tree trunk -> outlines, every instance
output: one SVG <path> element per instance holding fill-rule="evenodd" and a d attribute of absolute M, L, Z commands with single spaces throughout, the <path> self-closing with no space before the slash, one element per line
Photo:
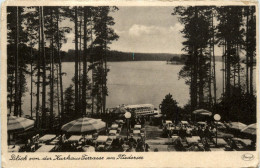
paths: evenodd
<path fill-rule="evenodd" d="M 78 112 L 79 114 L 78 98 L 78 17 L 77 19 L 78 15 L 78 9 L 79 8 L 75 7 L 75 19 L 74 17 L 75 25 L 75 77 L 74 75 L 75 83 L 75 116 L 77 117 L 79 116 Z"/>
<path fill-rule="evenodd" d="M 214 94 L 214 103 L 215 105 L 217 101 L 217 97 L 216 90 L 217 90 L 216 85 L 216 69 L 215 64 L 216 66 L 215 59 L 215 46 L 214 48 L 215 44 L 215 42 L 214 35 L 215 37 L 214 28 L 214 18 L 213 20 L 214 16 L 212 12 L 212 27 L 213 31 L 212 40 L 212 48 L 213 56 L 212 54 L 213 58 L 213 78 Z"/>
<path fill-rule="evenodd" d="M 93 116 L 94 112 L 94 108 L 95 102 L 94 103 L 95 99 L 94 100 L 95 96 L 93 93 L 94 83 L 94 58 L 92 54 L 91 64 L 92 66 L 92 75 L 91 90 L 92 95 L 91 98 L 92 105 L 91 108 L 91 113 Z M 91 51 L 92 53 L 93 42 L 92 31 L 93 33 L 92 29 L 93 21 L 91 18 L 91 35 L 90 33 L 91 37 Z"/>
<path fill-rule="evenodd" d="M 60 126 L 62 126 L 64 119 L 63 121 L 64 113 L 64 106 L 63 91 L 63 87 L 62 72 L 62 65 L 61 61 L 60 48 L 60 43 L 59 28 L 59 9 L 56 10 L 57 18 L 57 47 L 58 57 L 59 71 L 59 75 L 60 91 L 60 104 L 61 108 L 60 119 Z"/>
<path fill-rule="evenodd" d="M 22 77 L 23 73 L 22 75 L 22 69 L 20 65 L 19 68 L 19 98 L 18 96 L 19 100 L 18 103 L 19 101 L 19 115 L 21 118 L 22 114 L 22 88 L 23 90 L 22 81 Z M 21 62 L 23 61 L 20 59 L 20 64 L 23 64 Z"/>
<path fill-rule="evenodd" d="M 51 63 L 50 82 L 50 125 L 49 125 L 51 129 L 53 128 L 53 124 L 54 110 L 54 39 L 53 22 L 53 11 L 51 8 L 51 24 L 50 22 L 52 31 L 51 44 L 51 55 L 50 59 L 51 59 L 50 63 Z"/>
<path fill-rule="evenodd" d="M 31 84 L 30 91 L 30 104 L 31 118 L 33 118 L 33 104 L 32 106 L 33 100 L 33 72 L 32 68 L 33 62 L 33 55 L 32 50 L 33 52 L 33 47 L 31 44 L 31 55 L 30 70 L 30 78 L 31 76 L 30 80 Z"/>
<path fill-rule="evenodd" d="M 10 116 L 12 112 L 12 107 L 14 106 L 13 97 L 13 83 L 14 77 L 14 73 L 12 73 L 10 87 L 11 88 L 10 91 Z M 14 62 L 15 64 L 15 61 Z"/>
<path fill-rule="evenodd" d="M 248 40 L 249 32 L 248 34 L 249 28 L 249 7 L 245 8 L 247 9 L 246 24 L 246 90 L 248 94 L 249 92 L 249 65 L 248 67 L 249 62 L 249 58 L 248 45 Z"/>
<path fill-rule="evenodd" d="M 230 98 L 231 94 L 230 90 L 231 88 L 230 89 L 231 84 L 230 80 L 231 76 L 231 59 L 230 61 L 231 57 L 230 53 L 231 49 L 231 46 L 230 41 L 227 41 L 227 55 L 226 62 L 227 60 L 226 65 L 226 92 L 227 98 Z"/>
<path fill-rule="evenodd" d="M 82 101 L 82 80 L 84 80 L 80 78 L 82 77 L 81 74 L 81 70 L 82 72 L 81 68 L 82 64 L 81 66 L 82 56 L 82 16 L 80 16 L 79 31 L 80 34 L 79 35 L 79 59 L 78 61 L 79 65 L 79 85 L 78 83 L 79 87 L 79 102 L 83 102 Z M 80 103 L 79 104 L 79 109 L 83 108 L 82 107 L 82 104 Z"/>
<path fill-rule="evenodd" d="M 202 56 L 203 52 L 202 54 L 202 48 L 200 48 L 199 62 L 198 66 L 199 64 L 199 106 L 202 108 L 204 101 L 204 97 L 203 93 L 204 93 L 203 91 L 204 87 L 203 89 L 204 84 L 203 73 L 202 67 L 203 63 L 202 60 L 203 54 Z"/>
<path fill-rule="evenodd" d="M 36 111 L 36 122 L 37 128 L 40 128 L 41 127 L 40 124 L 39 112 L 40 104 L 40 70 L 41 54 L 41 35 L 40 31 L 41 33 L 40 27 L 41 29 L 40 12 L 40 7 L 38 8 L 39 14 L 39 18 L 38 35 L 38 50 L 37 67 L 37 90 Z"/>
<path fill-rule="evenodd" d="M 83 48 L 84 55 L 83 56 L 83 71 L 82 92 L 82 115 L 86 115 L 86 88 L 87 72 L 87 29 L 86 31 L 87 27 L 87 10 L 85 6 L 84 8 L 84 21 L 83 25 L 84 24 L 83 28 L 84 30 L 83 45 L 84 45 Z"/>
<path fill-rule="evenodd" d="M 222 64 L 222 95 L 225 96 L 225 41 L 223 45 L 223 49 Z"/>
<path fill-rule="evenodd" d="M 212 38 L 210 38 L 210 45 L 209 43 L 210 49 L 210 54 L 209 55 L 210 57 L 209 62 L 210 60 L 209 65 L 209 76 L 208 83 L 209 97 L 209 103 L 211 107 L 212 105 L 212 92 L 211 94 L 212 90 L 211 88 L 212 82 L 212 69 L 211 71 L 212 66 L 211 68 L 212 62 Z"/>
<path fill-rule="evenodd" d="M 237 44 L 237 50 L 238 64 L 238 88 L 241 89 L 240 76 L 240 56 L 239 52 L 240 48 L 239 50 L 239 44 Z"/>
<path fill-rule="evenodd" d="M 59 118 L 61 114 L 60 109 L 60 100 L 59 96 L 60 98 L 59 93 L 59 88 L 60 90 L 59 85 L 59 64 L 57 64 L 56 69 L 57 80 L 56 81 L 56 85 L 57 91 L 56 89 L 57 95 L 57 106 L 58 116 Z"/>
<path fill-rule="evenodd" d="M 250 51 L 250 77 L 249 75 L 250 83 L 250 93 L 252 96 L 254 91 L 253 90 L 253 68 L 254 64 L 253 61 L 254 63 L 253 57 L 254 51 Z M 251 21 L 252 22 L 254 18 L 254 13 L 252 8 L 251 11 L 251 19 L 250 17 Z M 251 31 L 253 31 L 251 27 L 250 26 Z M 253 38 L 254 37 L 251 37 L 251 41 Z"/>
<path fill-rule="evenodd" d="M 19 56 L 19 7 L 17 6 L 17 15 L 16 22 L 17 20 L 16 27 L 16 38 L 15 42 L 16 46 L 16 50 L 15 65 L 15 95 L 14 112 L 14 116 L 18 116 L 18 95 L 19 89 L 18 76 L 18 72 L 19 64 L 18 66 Z"/>
<path fill-rule="evenodd" d="M 46 65 L 45 50 L 44 30 L 44 18 L 43 7 L 40 7 L 41 13 L 40 11 L 41 17 L 41 29 L 42 45 L 41 43 L 42 47 L 42 66 L 43 70 L 42 77 L 43 81 L 42 82 L 42 127 L 45 128 L 46 128 L 47 125 L 46 120 L 46 67 L 45 69 Z"/>

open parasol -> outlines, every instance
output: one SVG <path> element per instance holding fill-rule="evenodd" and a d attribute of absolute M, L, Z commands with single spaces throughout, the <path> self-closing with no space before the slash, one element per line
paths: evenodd
<path fill-rule="evenodd" d="M 251 124 L 242 129 L 241 132 L 244 133 L 252 135 L 256 135 L 256 123 L 252 124 Z"/>
<path fill-rule="evenodd" d="M 240 122 L 232 122 L 227 125 L 230 129 L 236 130 L 240 130 L 240 131 L 246 127 L 247 125 L 244 124 Z"/>
<path fill-rule="evenodd" d="M 34 120 L 31 120 L 26 118 L 14 116 L 8 116 L 7 121 L 7 128 L 8 132 L 14 132 L 25 131 L 34 127 Z"/>
<path fill-rule="evenodd" d="M 70 133 L 84 133 L 88 132 L 97 131 L 104 129 L 106 127 L 106 123 L 104 122 L 100 119 L 96 119 L 84 117 L 85 118 L 80 118 L 72 121 L 62 126 L 61 130 Z"/>
<path fill-rule="evenodd" d="M 209 111 L 204 109 L 199 109 L 192 112 L 192 113 L 196 115 L 210 116 L 212 116 L 212 112 Z"/>

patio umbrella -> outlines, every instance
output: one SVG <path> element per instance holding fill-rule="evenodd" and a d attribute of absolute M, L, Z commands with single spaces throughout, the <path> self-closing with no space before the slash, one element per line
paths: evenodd
<path fill-rule="evenodd" d="M 208 116 L 212 116 L 212 112 L 209 111 L 204 109 L 199 109 L 192 112 L 192 113 L 196 115 L 201 115 Z"/>
<path fill-rule="evenodd" d="M 252 124 L 251 124 L 241 130 L 242 133 L 244 133 L 252 135 L 256 135 L 256 123 Z"/>
<path fill-rule="evenodd" d="M 85 118 L 80 118 L 72 121 L 62 126 L 61 130 L 70 133 L 84 133 L 88 132 L 97 131 L 104 129 L 106 127 L 106 123 L 99 119 L 96 119 L 84 117 Z"/>
<path fill-rule="evenodd" d="M 241 131 L 243 129 L 248 125 L 246 125 L 240 122 L 230 122 L 232 123 L 228 124 L 228 126 L 230 129 L 239 130 Z"/>
<path fill-rule="evenodd" d="M 8 132 L 14 132 L 25 131 L 29 129 L 34 127 L 34 120 L 27 119 L 27 118 L 12 116 L 8 116 L 7 127 Z"/>

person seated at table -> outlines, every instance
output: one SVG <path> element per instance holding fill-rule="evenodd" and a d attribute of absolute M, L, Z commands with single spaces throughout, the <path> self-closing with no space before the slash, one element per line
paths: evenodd
<path fill-rule="evenodd" d="M 205 137 L 205 138 L 210 139 L 211 137 L 208 125 L 205 129 L 204 133 Z"/>
<path fill-rule="evenodd" d="M 120 145 L 119 138 L 117 138 L 113 140 L 111 145 L 112 147 L 117 149 Z"/>
<path fill-rule="evenodd" d="M 190 137 L 192 136 L 191 129 L 189 126 L 186 130 L 186 134 L 189 138 Z"/>
<path fill-rule="evenodd" d="M 119 138 L 119 142 L 120 146 L 122 146 L 124 142 L 124 139 L 120 137 Z"/>
<path fill-rule="evenodd" d="M 122 146 L 123 150 L 128 149 L 129 146 L 125 140 Z"/>
<path fill-rule="evenodd" d="M 128 150 L 127 148 L 126 152 L 136 152 L 136 151 L 130 143 Z"/>
<path fill-rule="evenodd" d="M 203 138 L 203 134 L 201 126 L 198 126 L 198 136 L 202 139 Z"/>
<path fill-rule="evenodd" d="M 150 147 L 146 142 L 145 144 L 145 152 L 148 152 L 150 148 Z"/>
<path fill-rule="evenodd" d="M 143 152 L 144 151 L 144 147 L 143 149 L 144 146 L 143 143 L 141 139 L 137 139 L 137 144 L 136 151 L 139 152 Z"/>
<path fill-rule="evenodd" d="M 132 146 L 136 144 L 136 140 L 132 137 L 134 136 L 132 134 L 131 137 L 129 139 L 129 144 L 133 145 Z"/>

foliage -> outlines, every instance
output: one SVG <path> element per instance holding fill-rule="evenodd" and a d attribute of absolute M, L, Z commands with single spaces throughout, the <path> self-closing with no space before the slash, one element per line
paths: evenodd
<path fill-rule="evenodd" d="M 174 120 L 174 121 L 178 122 L 180 118 L 179 115 L 180 108 L 178 107 L 178 103 L 173 99 L 171 94 L 169 94 L 171 93 L 167 94 L 161 103 L 160 106 L 161 111 L 164 116 L 165 114 L 166 119 Z"/>

